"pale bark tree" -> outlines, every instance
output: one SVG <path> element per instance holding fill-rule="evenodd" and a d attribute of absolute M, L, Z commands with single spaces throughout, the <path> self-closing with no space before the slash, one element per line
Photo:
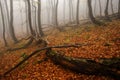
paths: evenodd
<path fill-rule="evenodd" d="M 94 0 L 94 14 L 96 17 L 96 8 L 97 0 Z"/>
<path fill-rule="evenodd" d="M 99 4 L 100 16 L 102 16 L 102 12 L 101 1 L 99 0 Z"/>
<path fill-rule="evenodd" d="M 64 25 L 65 23 L 66 19 L 65 21 L 66 17 L 65 18 L 66 10 L 66 0 L 64 0 L 63 3 L 64 4 L 63 9 L 63 15 Z"/>
<path fill-rule="evenodd" d="M 28 14 L 29 26 L 31 35 L 35 35 L 34 31 L 32 27 L 32 23 L 31 14 L 31 7 L 30 0 L 27 0 L 28 8 Z"/>
<path fill-rule="evenodd" d="M 3 31 L 3 38 L 5 46 L 7 47 L 8 45 L 5 35 L 5 21 L 4 16 L 3 9 L 1 1 L 0 2 L 0 6 L 2 19 Z"/>
<path fill-rule="evenodd" d="M 110 1 L 111 5 L 111 9 L 113 15 L 114 13 L 113 4 L 113 0 Z"/>
<path fill-rule="evenodd" d="M 59 0 L 53 0 L 51 1 L 52 9 L 52 13 L 53 25 L 57 27 L 58 25 L 58 8 Z"/>
<path fill-rule="evenodd" d="M 73 20 L 73 16 L 74 18 L 73 13 L 73 0 L 68 0 L 69 5 L 68 3 L 69 7 L 69 16 L 70 24 Z"/>
<path fill-rule="evenodd" d="M 41 23 L 41 0 L 38 0 L 38 26 L 39 32 L 41 36 L 44 36 L 44 34 L 42 30 Z"/>

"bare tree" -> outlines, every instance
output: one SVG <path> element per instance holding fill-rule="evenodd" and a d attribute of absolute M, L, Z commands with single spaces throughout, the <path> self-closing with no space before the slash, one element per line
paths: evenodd
<path fill-rule="evenodd" d="M 59 0 L 57 0 L 55 6 L 55 25 L 58 26 L 58 6 Z"/>
<path fill-rule="evenodd" d="M 108 13 L 109 1 L 110 0 L 107 0 L 106 5 L 105 12 L 105 16 L 106 20 L 110 20 Z"/>
<path fill-rule="evenodd" d="M 41 36 L 44 36 L 44 34 L 42 30 L 41 23 L 41 0 L 38 0 L 38 24 L 39 32 Z"/>
<path fill-rule="evenodd" d="M 79 23 L 79 8 L 80 0 L 77 0 L 77 5 L 76 16 L 76 21 L 78 25 Z"/>
<path fill-rule="evenodd" d="M 32 27 L 32 23 L 31 14 L 31 7 L 30 0 L 27 0 L 28 6 L 28 14 L 29 26 L 31 34 L 31 35 L 35 35 L 34 31 Z"/>
<path fill-rule="evenodd" d="M 96 8 L 97 0 L 94 0 L 94 14 L 96 17 Z"/>
<path fill-rule="evenodd" d="M 100 12 L 100 16 L 102 16 L 102 10 L 101 5 L 101 1 L 99 0 L 99 6 Z"/>
<path fill-rule="evenodd" d="M 64 3 L 63 9 L 63 13 L 64 25 L 66 20 L 65 21 L 66 16 L 65 18 L 66 9 L 65 11 L 66 7 L 66 0 L 64 0 L 63 5 Z"/>
<path fill-rule="evenodd" d="M 120 0 L 119 0 L 118 5 L 118 19 L 120 19 Z"/>
<path fill-rule="evenodd" d="M 51 0 L 52 10 L 52 15 L 53 21 L 53 25 L 57 27 L 58 25 L 58 8 L 59 0 Z"/>
<path fill-rule="evenodd" d="M 3 37 L 4 43 L 6 47 L 8 46 L 5 36 L 5 23 L 4 16 L 3 9 L 1 1 L 0 2 L 0 6 L 2 19 L 3 29 Z"/>
<path fill-rule="evenodd" d="M 71 24 L 73 17 L 73 0 L 68 0 L 69 4 L 69 18 Z"/>
<path fill-rule="evenodd" d="M 91 3 L 92 0 L 87 0 L 88 5 L 89 15 L 90 18 L 93 23 L 98 24 L 98 20 L 97 22 L 93 15 Z"/>
<path fill-rule="evenodd" d="M 13 0 L 10 0 L 10 24 L 9 28 L 11 36 L 15 44 L 16 43 L 18 42 L 18 41 L 15 35 L 15 33 L 13 23 Z"/>
<path fill-rule="evenodd" d="M 111 5 L 111 9 L 113 15 L 114 13 L 113 4 L 113 0 L 110 1 Z"/>

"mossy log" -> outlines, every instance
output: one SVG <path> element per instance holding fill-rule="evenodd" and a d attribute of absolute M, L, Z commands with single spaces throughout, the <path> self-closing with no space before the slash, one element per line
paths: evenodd
<path fill-rule="evenodd" d="M 104 65 L 110 67 L 108 68 L 113 68 L 117 70 L 120 70 L 120 58 L 106 58 L 108 59 L 104 58 L 102 58 L 98 60 L 98 62 Z"/>
<path fill-rule="evenodd" d="M 107 66 L 103 64 L 100 63 L 90 59 L 80 58 L 82 59 L 70 57 L 63 55 L 62 55 L 59 53 L 52 51 L 50 52 L 47 53 L 47 54 L 54 63 L 57 64 L 62 65 L 62 67 L 64 67 L 79 73 L 81 73 L 89 75 L 100 75 L 107 76 L 113 78 L 117 80 L 120 80 L 120 74 L 115 71 Z"/>

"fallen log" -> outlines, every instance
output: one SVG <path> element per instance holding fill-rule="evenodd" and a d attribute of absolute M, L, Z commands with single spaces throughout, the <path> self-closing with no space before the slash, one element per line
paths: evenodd
<path fill-rule="evenodd" d="M 98 62 L 111 68 L 113 68 L 119 70 L 120 70 L 120 58 L 106 58 L 108 59 L 104 58 L 100 58 L 98 61 Z"/>
<path fill-rule="evenodd" d="M 120 74 L 119 74 L 115 71 L 114 71 L 110 68 L 109 67 L 102 64 L 96 62 L 96 61 L 90 59 L 80 58 L 82 59 L 70 57 L 62 55 L 59 53 L 57 53 L 53 51 L 49 50 L 47 53 L 47 57 L 48 55 L 52 61 L 56 64 L 62 65 L 62 67 L 64 67 L 79 73 L 81 73 L 89 75 L 98 75 L 107 76 L 113 78 L 117 80 L 120 80 Z"/>

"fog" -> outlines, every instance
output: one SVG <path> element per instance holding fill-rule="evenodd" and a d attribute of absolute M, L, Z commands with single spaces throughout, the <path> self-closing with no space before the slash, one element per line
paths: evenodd
<path fill-rule="evenodd" d="M 26 22 L 28 22 L 26 15 L 26 11 L 25 0 L 13 0 L 14 2 L 13 1 L 14 9 L 13 13 L 14 15 L 14 23 L 15 33 L 20 35 L 24 35 L 26 33 L 26 29 L 27 25 Z M 40 0 L 42 1 L 41 4 L 41 21 L 42 27 L 46 27 L 45 26 L 49 27 L 49 25 L 52 25 L 52 8 L 51 3 L 50 5 L 51 0 Z M 69 21 L 69 5 L 68 1 L 70 0 L 59 0 L 58 9 L 58 24 L 61 25 L 67 24 Z M 79 8 L 80 6 L 79 15 L 80 15 L 79 18 L 80 20 L 89 19 L 88 15 L 88 11 L 87 0 L 80 0 L 80 4 Z M 92 0 L 92 2 L 93 12 L 94 16 L 99 16 L 100 14 L 99 1 L 97 0 Z M 35 27 L 34 20 L 35 22 L 34 16 L 35 18 L 35 8 L 37 8 L 37 4 L 38 4 L 37 0 L 30 0 L 32 1 L 32 5 L 31 9 L 32 11 L 33 27 Z M 73 4 L 72 8 L 72 12 L 71 15 L 72 21 L 75 21 L 76 15 L 76 4 L 77 0 L 71 0 Z M 118 8 L 118 0 L 111 0 L 109 1 L 113 1 L 113 7 L 114 13 L 116 13 Z M 104 12 L 106 4 L 106 1 L 108 0 L 100 0 L 101 2 L 102 10 L 102 14 L 104 17 Z M 2 34 L 2 28 L 1 17 L 0 20 L 0 34 Z M 112 14 L 111 5 L 109 2 L 109 14 Z M 6 0 L 8 3 L 8 8 L 9 6 L 9 1 L 11 0 Z M 3 5 L 4 3 L 4 0 L 1 1 Z M 4 4 L 3 7 L 4 5 L 4 9 L 5 7 L 6 8 Z M 4 12 L 6 12 L 5 9 L 4 10 Z M 7 15 L 6 13 L 4 14 Z"/>

